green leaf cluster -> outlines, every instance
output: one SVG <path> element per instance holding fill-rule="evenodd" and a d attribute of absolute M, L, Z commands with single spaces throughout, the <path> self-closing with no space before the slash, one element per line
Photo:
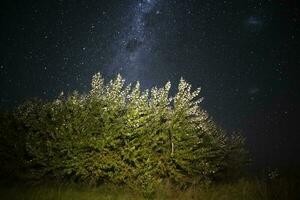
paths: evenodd
<path fill-rule="evenodd" d="M 178 85 L 177 92 L 174 96 L 170 95 L 171 82 L 167 82 L 162 88 L 153 87 L 149 90 L 142 90 L 139 83 L 125 85 L 125 81 L 120 75 L 106 83 L 99 72 L 93 76 L 90 93 L 82 95 L 76 92 L 66 96 L 62 94 L 56 99 L 50 102 L 38 101 L 30 101 L 20 106 L 13 114 L 15 120 L 17 120 L 20 128 L 17 132 L 23 137 L 20 145 L 22 161 L 27 176 L 38 180 L 51 177 L 60 180 L 72 180 L 92 184 L 99 184 L 108 183 L 129 185 L 134 188 L 141 188 L 150 193 L 156 185 L 166 181 L 182 187 L 200 183 L 206 183 L 223 178 L 231 174 L 236 174 L 244 166 L 246 159 L 246 154 L 244 148 L 244 139 L 238 135 L 230 135 L 219 127 L 200 106 L 202 100 L 199 96 L 200 89 L 193 90 L 190 84 L 181 79 Z M 13 140 L 5 140 L 13 144 Z"/>

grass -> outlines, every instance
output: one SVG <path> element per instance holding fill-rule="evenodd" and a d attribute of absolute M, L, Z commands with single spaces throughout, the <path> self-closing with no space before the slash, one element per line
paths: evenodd
<path fill-rule="evenodd" d="M 8 188 L 4 188 L 0 189 L 0 193 L 1 199 L 6 200 L 67 200 L 113 200 L 138 199 L 142 199 L 142 196 L 136 193 L 134 193 L 126 189 L 116 187 L 114 188 L 110 186 L 105 186 L 94 188 L 86 187 L 82 187 L 75 185 L 64 185 L 60 186 L 48 185 L 44 185 L 40 186 L 32 187 L 16 186 Z"/>
<path fill-rule="evenodd" d="M 182 199 L 193 200 L 193 199 L 204 200 L 287 200 L 300 199 L 300 186 L 294 181 L 289 181 L 286 179 L 279 179 L 271 181 L 249 180 L 242 179 L 237 182 L 222 184 L 205 187 L 196 186 L 183 191 L 172 188 L 167 185 L 161 187 L 157 189 L 153 199 L 170 200 Z M 109 186 L 101 186 L 96 188 L 86 187 L 81 187 L 77 185 L 43 185 L 32 187 L 34 186 L 18 186 L 16 185 L 12 187 L 2 186 L 0 190 L 0 199 L 5 200 L 116 200 L 147 199 L 139 192 L 134 192 L 125 188 Z"/>

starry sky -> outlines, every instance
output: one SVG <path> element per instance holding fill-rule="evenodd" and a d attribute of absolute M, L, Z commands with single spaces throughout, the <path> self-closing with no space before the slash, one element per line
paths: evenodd
<path fill-rule="evenodd" d="M 248 145 L 257 166 L 266 166 L 293 165 L 300 162 L 295 152 L 300 151 L 299 143 L 300 135 L 299 127 L 297 126 L 299 110 L 299 85 L 297 69 L 300 63 L 299 54 L 300 50 L 299 29 L 299 10 L 296 0 L 150 0 L 54 0 L 50 1 L 18 0 L 3 0 L 0 4 L 0 45 L 0 109 L 5 110 L 11 109 L 25 100 L 34 97 L 45 99 L 53 99 L 62 91 L 69 93 L 75 89 L 83 93 L 89 91 L 91 76 L 99 71 L 108 79 L 120 73 L 130 82 L 139 80 L 145 89 L 155 85 L 161 86 L 169 80 L 176 84 L 182 76 L 195 87 L 201 87 L 204 100 L 202 105 L 221 126 L 230 131 L 239 130 L 246 136 Z"/>

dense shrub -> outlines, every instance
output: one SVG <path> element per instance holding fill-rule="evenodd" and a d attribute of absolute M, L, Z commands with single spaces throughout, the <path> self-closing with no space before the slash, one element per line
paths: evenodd
<path fill-rule="evenodd" d="M 3 136 L 17 133 L 22 135 L 23 146 L 19 145 L 25 154 L 21 159 L 26 167 L 28 175 L 37 179 L 50 178 L 72 180 L 92 184 L 111 183 L 128 185 L 134 187 L 138 185 L 150 191 L 155 185 L 163 181 L 168 181 L 176 185 L 183 187 L 193 184 L 208 182 L 225 177 L 232 173 L 236 174 L 242 167 L 246 160 L 243 144 L 243 138 L 237 135 L 229 136 L 217 125 L 199 105 L 202 100 L 199 96 L 200 89 L 192 91 L 190 84 L 181 79 L 178 88 L 177 94 L 173 97 L 168 94 L 172 83 L 168 82 L 165 87 L 142 91 L 138 82 L 133 86 L 127 85 L 120 75 L 106 84 L 99 73 L 93 77 L 91 90 L 87 95 L 81 95 L 76 92 L 68 96 L 61 95 L 55 100 L 50 102 L 34 101 L 28 102 L 20 106 L 14 114 L 14 118 L 19 122 L 18 126 L 22 131 L 13 131 L 3 132 L 12 129 L 8 127 L 1 128 Z M 7 141 L 14 143 L 12 139 Z"/>
<path fill-rule="evenodd" d="M 9 179 L 16 179 L 22 177 L 22 171 L 24 171 L 25 163 L 25 133 L 22 128 L 22 124 L 13 114 L 5 112 L 1 112 L 0 115 L 0 180 Z"/>

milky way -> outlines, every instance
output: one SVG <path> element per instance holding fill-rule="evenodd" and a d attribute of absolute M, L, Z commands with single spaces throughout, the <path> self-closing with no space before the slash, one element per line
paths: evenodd
<path fill-rule="evenodd" d="M 158 11 L 153 11 L 158 3 L 158 0 L 142 0 L 136 3 L 129 7 L 133 15 L 129 21 L 121 31 L 120 37 L 116 44 L 113 44 L 116 50 L 115 54 L 116 53 L 112 63 L 108 67 L 109 73 L 122 73 L 129 80 L 136 80 L 145 70 L 145 68 L 149 67 L 149 61 L 151 58 L 152 47 L 155 41 L 155 37 L 152 31 L 147 28 L 146 17 L 150 14 Z"/>

